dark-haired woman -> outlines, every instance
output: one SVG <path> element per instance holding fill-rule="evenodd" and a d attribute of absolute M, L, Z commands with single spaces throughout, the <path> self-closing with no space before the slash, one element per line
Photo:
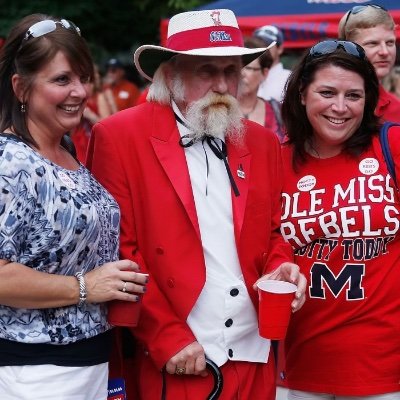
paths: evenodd
<path fill-rule="evenodd" d="M 379 83 L 374 70 L 361 47 L 353 42 L 328 40 L 315 45 L 301 60 L 289 79 L 282 111 L 289 142 L 283 149 L 284 173 L 282 233 L 295 250 L 295 261 L 308 278 L 308 298 L 303 308 L 292 317 L 285 344 L 286 356 L 286 369 L 280 373 L 290 389 L 289 399 L 315 400 L 322 399 L 400 399 L 400 298 L 397 285 L 400 280 L 400 244 L 399 227 L 400 204 L 394 181 L 389 174 L 383 157 L 378 135 L 380 124 L 374 112 L 379 96 Z M 393 156 L 397 161 L 400 154 L 400 127 L 394 127 L 389 130 L 389 138 Z"/>
<path fill-rule="evenodd" d="M 34 14 L 23 19 L 15 25 L 0 52 L 0 164 L 0 396 L 1 400 L 49 399 L 104 400 L 107 396 L 108 363 L 110 348 L 110 326 L 107 321 L 106 302 L 114 299 L 137 301 L 137 293 L 143 293 L 146 276 L 136 272 L 139 266 L 128 260 L 118 260 L 119 232 L 119 209 L 113 198 L 67 150 L 64 135 L 79 124 L 89 93 L 89 84 L 93 77 L 93 65 L 88 48 L 78 29 L 73 23 L 39 14 Z"/>

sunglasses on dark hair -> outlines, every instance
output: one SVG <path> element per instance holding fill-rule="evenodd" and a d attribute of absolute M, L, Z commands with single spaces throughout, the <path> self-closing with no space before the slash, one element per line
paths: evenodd
<path fill-rule="evenodd" d="M 46 20 L 40 21 L 32 25 L 27 31 L 23 40 L 23 43 L 27 41 L 31 38 L 37 38 L 52 32 L 56 30 L 57 26 L 58 25 L 66 29 L 71 30 L 78 34 L 80 37 L 81 33 L 79 28 L 72 22 L 65 19 L 61 19 L 60 21 Z"/>
<path fill-rule="evenodd" d="M 336 40 L 327 40 L 318 43 L 310 49 L 308 54 L 307 59 L 311 59 L 316 58 L 333 53 L 338 49 L 342 50 L 346 53 L 355 57 L 362 60 L 366 60 L 366 55 L 364 50 L 361 46 L 356 43 L 350 41 Z"/>
<path fill-rule="evenodd" d="M 350 16 L 350 15 L 354 15 L 359 13 L 365 10 L 366 8 L 371 7 L 373 8 L 382 10 L 387 12 L 387 9 L 379 5 L 375 4 L 369 4 L 365 5 L 361 5 L 355 6 L 350 10 L 348 11 L 343 28 L 344 31 Z"/>

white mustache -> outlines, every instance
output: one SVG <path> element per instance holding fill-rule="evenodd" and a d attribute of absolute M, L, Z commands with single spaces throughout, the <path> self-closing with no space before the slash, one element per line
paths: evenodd
<path fill-rule="evenodd" d="M 237 99 L 230 95 L 219 95 L 214 93 L 210 93 L 195 102 L 187 109 L 186 118 L 193 129 L 193 134 L 200 139 L 206 135 L 217 136 L 221 138 L 226 136 L 230 137 L 233 141 L 240 142 L 243 136 L 243 125 L 241 121 L 241 114 Z"/>

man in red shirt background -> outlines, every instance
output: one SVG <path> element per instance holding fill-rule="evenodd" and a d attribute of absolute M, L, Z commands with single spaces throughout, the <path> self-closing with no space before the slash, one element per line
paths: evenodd
<path fill-rule="evenodd" d="M 126 72 L 124 66 L 120 60 L 116 58 L 112 58 L 106 64 L 107 68 L 106 73 L 104 80 L 105 87 L 111 89 L 113 94 L 114 98 L 118 111 L 134 106 L 140 94 L 140 90 L 133 82 L 129 81 L 126 77 Z"/>

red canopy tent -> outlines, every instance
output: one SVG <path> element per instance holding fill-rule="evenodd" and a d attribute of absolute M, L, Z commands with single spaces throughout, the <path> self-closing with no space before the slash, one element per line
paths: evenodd
<path fill-rule="evenodd" d="M 338 23 L 342 16 L 355 5 L 367 4 L 372 2 L 360 0 L 219 0 L 205 5 L 197 9 L 216 9 L 227 8 L 232 10 L 237 17 L 240 28 L 244 35 L 251 35 L 254 30 L 263 25 L 272 24 L 278 26 L 284 33 L 285 49 L 296 49 L 308 47 L 323 39 L 337 37 Z M 400 26 L 400 0 L 378 0 L 377 4 L 381 5 L 389 11 L 395 20 L 396 24 Z M 161 40 L 162 45 L 166 43 L 168 19 L 163 19 L 160 26 Z M 395 32 L 400 43 L 400 29 Z"/>

